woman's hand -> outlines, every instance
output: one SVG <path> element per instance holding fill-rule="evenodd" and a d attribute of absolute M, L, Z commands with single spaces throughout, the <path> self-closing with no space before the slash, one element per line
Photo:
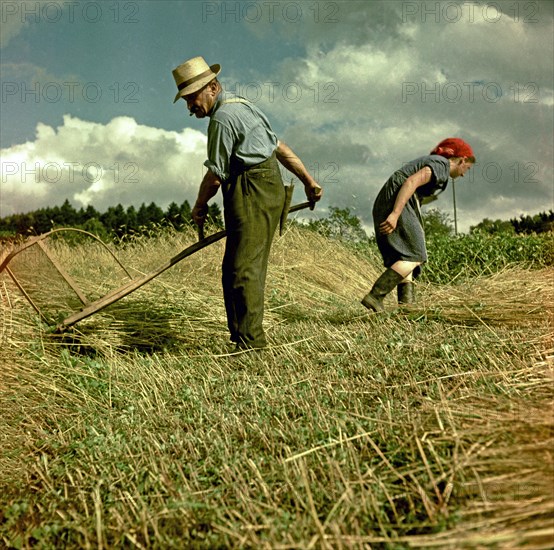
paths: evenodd
<path fill-rule="evenodd" d="M 398 218 L 399 217 L 392 213 L 386 218 L 386 220 L 379 225 L 379 230 L 381 234 L 386 235 L 391 234 L 395 230 L 397 226 Z"/>

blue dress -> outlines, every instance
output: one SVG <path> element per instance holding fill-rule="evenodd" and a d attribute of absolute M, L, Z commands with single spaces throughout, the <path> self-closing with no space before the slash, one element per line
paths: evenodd
<path fill-rule="evenodd" d="M 427 254 L 423 224 L 420 209 L 420 204 L 422 199 L 446 188 L 449 179 L 450 163 L 447 158 L 437 155 L 428 155 L 416 159 L 406 164 L 389 178 L 380 191 L 375 201 L 372 211 L 376 238 L 378 247 L 383 259 L 385 267 L 390 267 L 399 260 L 418 262 L 423 263 L 427 261 Z M 432 170 L 431 180 L 423 186 L 418 188 L 405 206 L 399 218 L 395 231 L 388 235 L 379 234 L 379 226 L 389 215 L 392 211 L 399 191 L 406 179 L 426 166 Z"/>

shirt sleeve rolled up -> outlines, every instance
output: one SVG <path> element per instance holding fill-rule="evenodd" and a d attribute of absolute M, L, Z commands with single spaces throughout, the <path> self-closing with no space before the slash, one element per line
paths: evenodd
<path fill-rule="evenodd" d="M 217 121 L 212 120 L 209 127 L 207 148 L 208 158 L 203 164 L 216 175 L 221 181 L 225 181 L 229 178 L 230 174 L 231 157 L 233 152 L 234 138 L 230 129 Z"/>

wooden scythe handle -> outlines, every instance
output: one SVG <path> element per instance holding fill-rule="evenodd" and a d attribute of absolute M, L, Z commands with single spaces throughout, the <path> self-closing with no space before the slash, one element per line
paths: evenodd
<path fill-rule="evenodd" d="M 56 332 L 62 332 L 65 328 L 69 327 L 101 310 L 133 292 L 185 258 L 206 247 L 220 240 L 226 236 L 226 230 L 221 230 L 191 245 L 169 260 L 157 269 L 136 280 L 132 280 L 85 307 L 63 320 L 56 328 Z M 312 211 L 316 203 L 309 201 L 289 207 L 289 213 L 298 211 L 309 207 Z"/>

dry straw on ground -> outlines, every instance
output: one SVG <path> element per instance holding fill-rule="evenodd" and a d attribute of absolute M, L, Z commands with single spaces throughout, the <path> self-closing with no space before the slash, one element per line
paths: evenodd
<path fill-rule="evenodd" d="M 275 241 L 268 273 L 266 327 L 272 348 L 262 355 L 234 355 L 228 345 L 219 277 L 223 243 L 217 243 L 182 262 L 150 284 L 60 336 L 47 332 L 8 279 L 2 280 L 2 406 L 0 483 L 7 488 L 0 498 L 0 540 L 5 544 L 107 548 L 113 547 L 386 548 L 551 548 L 554 540 L 553 513 L 553 290 L 552 270 L 529 271 L 515 268 L 458 285 L 418 285 L 418 305 L 400 312 L 390 296 L 385 315 L 370 315 L 358 302 L 380 271 L 379 258 L 293 227 Z M 54 247 L 61 261 L 72 266 L 72 275 L 94 296 L 125 280 L 98 248 L 84 245 L 71 248 L 60 243 Z M 139 239 L 117 250 L 122 263 L 139 273 L 148 271 L 192 242 L 194 234 L 166 234 L 155 240 Z M 50 286 L 45 295 L 50 309 L 65 307 Z"/>

